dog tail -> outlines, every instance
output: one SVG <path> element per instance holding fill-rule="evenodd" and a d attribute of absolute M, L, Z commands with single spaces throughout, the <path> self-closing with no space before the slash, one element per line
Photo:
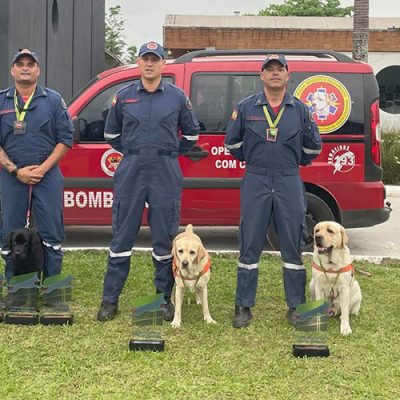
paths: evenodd
<path fill-rule="evenodd" d="M 193 228 L 192 224 L 188 224 L 186 227 L 185 232 L 193 234 Z"/>

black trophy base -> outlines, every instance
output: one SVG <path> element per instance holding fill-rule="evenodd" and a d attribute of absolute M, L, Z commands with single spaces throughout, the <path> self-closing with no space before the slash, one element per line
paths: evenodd
<path fill-rule="evenodd" d="M 132 351 L 158 351 L 156 352 L 164 351 L 164 340 L 160 339 L 161 340 L 141 340 L 131 339 L 129 343 L 129 350 Z"/>
<path fill-rule="evenodd" d="M 39 322 L 39 315 L 34 313 L 24 313 L 14 312 L 12 313 L 5 313 L 4 316 L 4 321 L 6 324 L 25 325 L 37 325 Z"/>
<path fill-rule="evenodd" d="M 297 357 L 328 357 L 330 354 L 328 346 L 323 346 L 301 345 L 293 345 L 293 347 L 292 351 L 294 356 Z"/>
<path fill-rule="evenodd" d="M 40 323 L 43 325 L 72 325 L 73 323 L 73 315 L 42 315 L 40 318 Z"/>

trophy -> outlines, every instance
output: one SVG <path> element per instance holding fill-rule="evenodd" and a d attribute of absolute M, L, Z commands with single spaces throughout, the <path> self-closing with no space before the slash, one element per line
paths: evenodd
<path fill-rule="evenodd" d="M 62 273 L 47 278 L 44 280 L 41 291 L 43 306 L 40 318 L 40 323 L 44 325 L 73 325 L 73 316 L 68 303 L 72 300 L 72 282 L 73 278 L 70 274 Z"/>
<path fill-rule="evenodd" d="M 329 357 L 329 349 L 327 343 L 328 314 L 329 304 L 327 300 L 323 299 L 315 301 L 301 304 L 296 308 L 297 320 L 295 326 L 295 332 L 293 348 L 293 355 L 297 357 Z"/>
<path fill-rule="evenodd" d="M 4 319 L 5 323 L 10 324 L 35 325 L 39 322 L 39 314 L 37 310 L 38 296 L 38 290 L 40 281 L 37 272 L 36 272 L 15 276 L 12 277 L 8 285 L 8 293 L 4 300 L 5 304 Z"/>
<path fill-rule="evenodd" d="M 164 351 L 164 341 L 161 336 L 160 327 L 163 323 L 163 312 L 162 307 L 165 306 L 165 302 L 163 292 L 155 295 L 144 296 L 136 300 L 133 306 L 132 318 L 133 324 L 133 336 L 129 343 L 129 349 L 133 351 L 145 350 L 158 351 Z"/>

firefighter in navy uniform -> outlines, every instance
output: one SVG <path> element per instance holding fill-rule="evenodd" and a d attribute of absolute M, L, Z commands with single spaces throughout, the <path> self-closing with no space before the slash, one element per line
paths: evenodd
<path fill-rule="evenodd" d="M 7 281 L 12 277 L 11 258 L 7 236 L 12 230 L 25 227 L 27 220 L 27 215 L 30 204 L 34 213 L 39 236 L 43 240 L 45 255 L 44 277 L 61 273 L 63 255 L 60 244 L 64 239 L 63 212 L 63 178 L 58 163 L 72 145 L 73 127 L 65 102 L 57 92 L 40 86 L 37 82 L 40 72 L 38 56 L 26 48 L 16 53 L 13 58 L 11 72 L 16 86 L 0 91 L 0 147 L 2 224 L 2 255 L 6 262 L 5 271 Z"/>
<path fill-rule="evenodd" d="M 164 320 L 173 320 L 174 308 L 170 300 L 174 280 L 172 273 L 172 240 L 179 227 L 182 184 L 182 176 L 177 155 L 186 153 L 194 146 L 198 138 L 199 125 L 190 101 L 180 89 L 173 85 L 162 81 L 161 74 L 165 64 L 164 50 L 158 43 L 148 42 L 140 48 L 137 62 L 141 72 L 141 80 L 119 90 L 114 98 L 105 126 L 105 137 L 112 147 L 124 154 L 114 176 L 113 229 L 113 238 L 110 246 L 107 271 L 105 276 L 101 307 L 97 315 L 97 320 L 106 321 L 115 317 L 118 307 L 118 301 L 129 272 L 132 248 L 141 224 L 142 214 L 146 201 L 148 205 L 148 222 L 150 227 L 153 248 L 152 255 L 155 268 L 154 283 L 158 293 L 163 293 L 167 303 L 164 309 Z M 182 132 L 182 137 L 177 136 L 179 127 Z"/>
<path fill-rule="evenodd" d="M 283 55 L 269 55 L 263 63 L 260 76 L 264 84 L 264 91 L 241 100 L 233 112 L 226 136 L 225 145 L 232 155 L 238 159 L 246 161 L 246 173 L 243 179 L 241 189 L 241 218 L 239 230 L 240 254 L 237 271 L 237 285 L 233 326 L 237 328 L 248 327 L 252 317 L 251 309 L 255 304 L 258 276 L 259 259 L 266 239 L 268 227 L 273 217 L 280 245 L 283 264 L 283 279 L 288 311 L 287 315 L 289 322 L 294 323 L 296 306 L 305 301 L 306 271 L 301 258 L 301 248 L 305 222 L 306 204 L 304 186 L 299 174 L 299 166 L 309 164 L 321 151 L 321 140 L 318 129 L 307 108 L 303 103 L 286 92 L 286 85 L 289 79 L 288 63 Z"/>

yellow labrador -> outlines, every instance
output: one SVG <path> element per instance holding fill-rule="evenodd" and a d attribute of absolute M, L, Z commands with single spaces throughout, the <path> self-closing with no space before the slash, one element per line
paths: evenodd
<path fill-rule="evenodd" d="M 349 321 L 349 314 L 357 315 L 360 309 L 362 296 L 359 284 L 355 279 L 349 250 L 347 246 L 348 238 L 344 228 L 340 224 L 330 221 L 325 221 L 317 224 L 314 229 L 314 248 L 312 268 L 312 278 L 310 284 L 310 291 L 312 300 L 319 300 L 323 298 L 330 299 L 334 315 L 340 315 L 341 322 L 340 327 L 341 334 L 348 335 L 352 333 Z"/>
<path fill-rule="evenodd" d="M 181 324 L 181 313 L 185 287 L 191 291 L 196 293 L 196 303 L 202 305 L 203 315 L 204 319 L 208 324 L 215 323 L 210 314 L 208 306 L 208 302 L 207 285 L 209 281 L 211 273 L 210 269 L 211 261 L 209 255 L 205 249 L 199 236 L 193 233 L 193 227 L 190 223 L 184 231 L 174 239 L 172 252 L 174 257 L 173 268 L 176 286 L 175 291 L 175 311 L 174 318 L 171 324 L 173 328 L 179 328 Z"/>

